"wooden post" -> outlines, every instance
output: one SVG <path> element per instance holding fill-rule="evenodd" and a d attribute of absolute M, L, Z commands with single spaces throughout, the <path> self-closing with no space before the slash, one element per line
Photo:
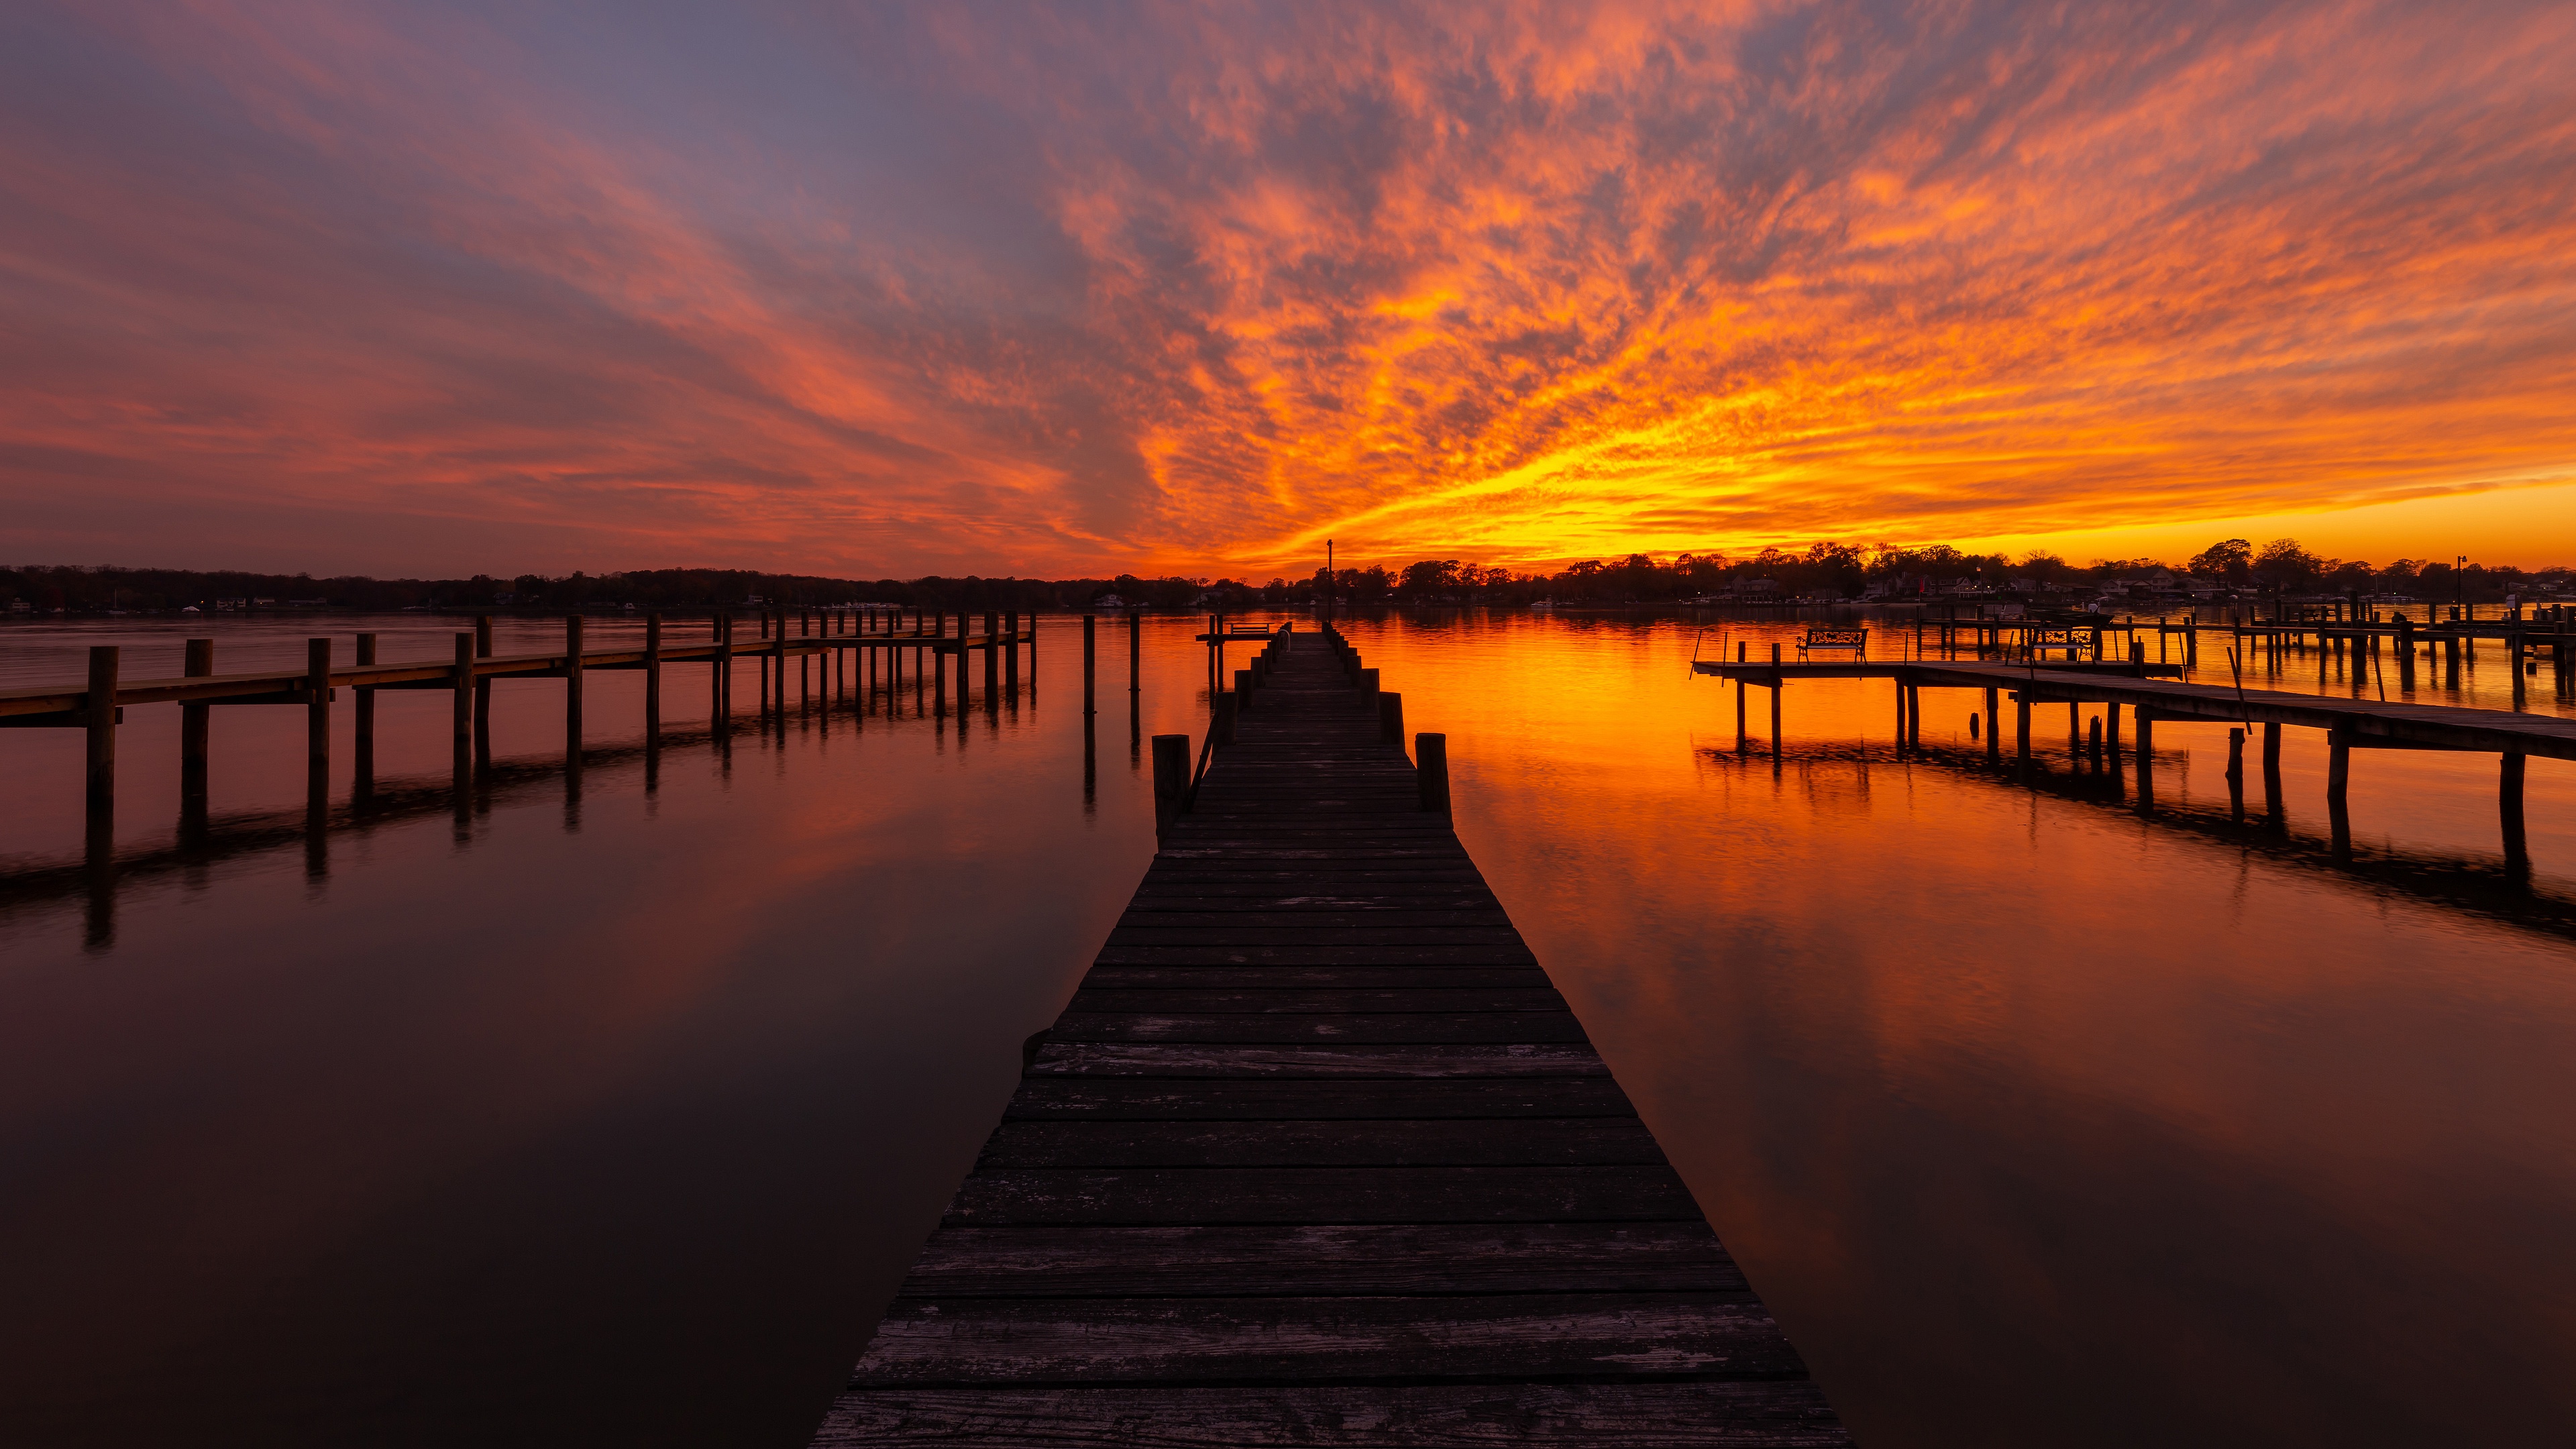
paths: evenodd
<path fill-rule="evenodd" d="M 1139 693 L 1141 689 L 1141 612 L 1131 607 L 1127 614 L 1130 673 L 1130 695 Z"/>
<path fill-rule="evenodd" d="M 1252 671 L 1247 668 L 1234 671 L 1231 694 L 1236 699 L 1238 713 L 1250 710 L 1252 698 Z"/>
<path fill-rule="evenodd" d="M 490 715 L 493 680 L 478 675 L 475 685 L 473 736 L 474 758 L 478 769 L 488 769 L 491 762 Z M 475 623 L 475 652 L 478 659 L 493 657 L 493 633 L 491 615 L 477 615 Z"/>
<path fill-rule="evenodd" d="M 2229 729 L 2227 778 L 2231 797 L 2231 811 L 2235 820 L 2241 823 L 2244 815 L 2244 749 L 2246 741 L 2246 730 L 2240 726 Z"/>
<path fill-rule="evenodd" d="M 1920 751 L 1920 686 L 1908 683 L 1905 687 L 1907 698 L 1907 743 L 1909 750 Z"/>
<path fill-rule="evenodd" d="M 1404 733 L 1403 704 L 1401 692 L 1381 691 L 1376 696 L 1382 741 L 1401 747 Z"/>
<path fill-rule="evenodd" d="M 2152 743 L 2153 714 L 2142 704 L 2135 709 L 2137 793 L 2136 810 L 2143 815 L 2153 810 Z"/>
<path fill-rule="evenodd" d="M 2508 634 L 2508 656 L 2511 684 L 2512 707 L 2519 712 L 2526 707 L 2526 694 L 2525 643 L 2523 634 L 2518 630 Z"/>
<path fill-rule="evenodd" d="M 1380 693 L 1381 685 L 1380 671 L 1374 667 L 1358 670 L 1357 678 L 1360 691 L 1364 696 L 1373 696 Z"/>
<path fill-rule="evenodd" d="M 1215 698 L 1211 725 L 1217 745 L 1230 746 L 1236 742 L 1237 723 L 1240 709 L 1239 696 L 1233 692 L 1221 692 Z"/>
<path fill-rule="evenodd" d="M 88 810 L 99 815 L 111 811 L 113 806 L 115 766 L 115 732 L 118 716 L 116 697 L 119 681 L 120 645 L 90 646 L 87 684 L 83 704 L 86 721 L 86 797 Z"/>
<path fill-rule="evenodd" d="M 1908 696 L 1906 687 L 1901 679 L 1894 681 L 1895 708 L 1894 731 L 1896 745 L 1900 752 L 1904 751 L 1909 736 L 1907 720 Z"/>
<path fill-rule="evenodd" d="M 1015 609 L 1004 615 L 1004 635 L 1008 642 L 1004 644 L 1004 663 L 1003 668 L 1005 686 L 1015 697 L 1019 682 L 1019 651 L 1018 647 L 1019 613 Z"/>
<path fill-rule="evenodd" d="M 1446 817 L 1451 814 L 1451 806 L 1444 733 L 1418 733 L 1415 738 L 1415 759 L 1422 811 Z"/>
<path fill-rule="evenodd" d="M 1771 757 L 1776 769 L 1780 762 L 1782 751 L 1782 698 L 1785 682 L 1779 671 L 1782 660 L 1782 646 L 1776 642 L 1770 646 L 1771 662 L 1774 671 L 1771 682 L 1770 695 Z"/>
<path fill-rule="evenodd" d="M 475 686 L 475 635 L 469 631 L 456 631 L 454 635 L 454 654 L 452 744 L 458 773 L 461 778 L 471 761 Z"/>
<path fill-rule="evenodd" d="M 1000 662 L 995 651 L 999 636 L 998 615 L 991 610 L 985 614 L 986 641 L 984 648 L 984 680 L 985 700 L 988 709 L 999 708 Z"/>
<path fill-rule="evenodd" d="M 2017 747 L 2016 760 L 2017 775 L 2022 778 L 2028 778 L 2031 756 L 2031 701 L 2027 694 L 2016 692 Z"/>
<path fill-rule="evenodd" d="M 1096 714 L 1096 616 L 1087 612 L 1082 618 L 1083 704 L 1083 712 L 1086 716 Z"/>
<path fill-rule="evenodd" d="M 1735 681 L 1736 707 L 1739 753 L 1749 750 L 1749 734 L 1747 716 L 1747 693 L 1749 685 L 1740 674 Z"/>
<path fill-rule="evenodd" d="M 2088 757 L 2097 772 L 2103 764 L 2103 720 L 2098 716 L 2090 721 L 2087 748 Z"/>
<path fill-rule="evenodd" d="M 2525 831 L 2524 809 L 2525 755 L 2518 751 L 2506 751 L 2501 756 L 2499 783 L 2499 814 L 2503 849 L 2509 877 L 2519 883 L 2527 880 L 2530 870 Z"/>
<path fill-rule="evenodd" d="M 1999 766 L 2001 762 L 2001 738 L 1998 688 L 1989 685 L 1984 691 L 1984 717 L 1987 722 L 1986 735 L 1987 756 L 1990 766 Z"/>
<path fill-rule="evenodd" d="M 1152 737 L 1153 781 L 1158 843 L 1183 811 L 1191 767 L 1190 742 L 1187 734 L 1169 734 Z"/>
<path fill-rule="evenodd" d="M 711 669 L 712 708 L 714 716 L 720 727 L 729 726 L 731 710 L 729 696 L 732 668 L 731 635 L 733 622 L 729 612 L 719 612 L 712 620 L 718 648 Z"/>
<path fill-rule="evenodd" d="M 327 796 L 327 771 L 330 752 L 330 669 L 331 641 L 324 637 L 309 639 L 305 688 L 308 710 L 308 752 L 309 794 L 317 800 Z"/>
<path fill-rule="evenodd" d="M 565 721 L 567 759 L 576 766 L 580 761 L 583 732 L 582 716 L 584 669 L 584 619 L 579 613 L 573 613 L 566 616 L 565 651 L 566 711 Z"/>
<path fill-rule="evenodd" d="M 661 640 L 662 620 L 659 612 L 650 612 L 646 616 L 645 706 L 648 738 L 658 731 L 661 693 Z"/>
<path fill-rule="evenodd" d="M 374 760 L 375 687 L 367 685 L 354 685 L 354 788 L 359 794 L 371 793 Z M 370 632 L 356 635 L 356 663 L 360 666 L 371 666 L 377 663 L 377 634 Z"/>
<path fill-rule="evenodd" d="M 210 719 L 213 708 L 207 704 L 182 704 L 181 756 L 183 797 L 203 797 L 207 789 Z M 183 673 L 187 677 L 209 677 L 213 675 L 214 640 L 210 638 L 186 640 Z"/>

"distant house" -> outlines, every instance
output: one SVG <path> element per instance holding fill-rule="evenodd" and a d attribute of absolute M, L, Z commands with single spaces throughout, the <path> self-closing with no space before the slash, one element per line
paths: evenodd
<path fill-rule="evenodd" d="M 1780 593 L 1779 585 L 1775 579 L 1768 578 L 1736 579 L 1731 586 L 1732 593 L 1739 599 L 1776 599 Z"/>
<path fill-rule="evenodd" d="M 1129 607 L 1126 601 L 1113 592 L 1095 598 L 1091 605 L 1096 609 L 1117 610 Z"/>

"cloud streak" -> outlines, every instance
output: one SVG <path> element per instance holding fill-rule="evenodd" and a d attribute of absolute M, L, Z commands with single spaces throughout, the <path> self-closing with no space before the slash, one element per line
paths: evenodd
<path fill-rule="evenodd" d="M 2576 475 L 2576 92 L 2576 22 L 2564 7 L 1827 5 L 852 7 L 633 19 L 631 12 L 269 6 L 27 11 L 0 52 L 0 475 L 32 555 L 410 568 L 719 562 L 858 572 L 1303 571 L 1327 535 L 1352 554 L 1527 561 L 1815 538 L 1973 538 L 2335 507 Z"/>

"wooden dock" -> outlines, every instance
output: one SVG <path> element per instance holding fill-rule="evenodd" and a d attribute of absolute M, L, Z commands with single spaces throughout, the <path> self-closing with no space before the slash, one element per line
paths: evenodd
<path fill-rule="evenodd" d="M 1275 639 L 1219 698 L 1230 731 L 1190 793 L 1186 737 L 1155 741 L 1166 818 L 1159 853 L 1066 1012 L 1029 1046 L 1021 1085 L 813 1442 L 817 1444 L 1027 1445 L 1847 1444 L 1837 1419 L 1459 843 L 1449 821 L 1441 737 L 1421 736 L 1419 772 L 1401 746 L 1400 706 L 1336 639 Z"/>

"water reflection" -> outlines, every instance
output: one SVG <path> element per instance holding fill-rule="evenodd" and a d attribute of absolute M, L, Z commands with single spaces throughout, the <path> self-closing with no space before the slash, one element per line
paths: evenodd
<path fill-rule="evenodd" d="M 1023 1039 L 1051 1020 L 1140 875 L 1153 837 L 1145 736 L 1203 732 L 1209 672 L 1193 619 L 1103 620 L 1094 708 L 1067 696 L 1079 623 L 1057 618 L 1017 692 L 893 655 L 789 680 L 783 713 L 674 672 L 651 711 L 636 673 L 587 680 L 588 738 L 568 769 L 559 683 L 485 691 L 460 762 L 450 699 L 387 692 L 366 766 L 316 792 L 289 712 L 215 711 L 210 770 L 189 770 L 177 710 L 134 712 L 117 819 L 84 823 L 75 740 L 34 730 L 0 744 L 0 1174 L 0 1437 L 14 1443 L 133 1443 L 185 1414 L 192 1437 L 232 1443 L 800 1443 L 1010 1091 Z M 2151 811 L 2138 813 L 2134 740 L 2095 739 L 2096 711 L 2034 717 L 2033 769 L 2017 781 L 1979 694 L 1927 692 L 1901 743 L 1886 684 L 1793 685 L 1775 770 L 1764 718 L 1739 749 L 1731 693 L 1687 672 L 1700 630 L 1675 619 L 1424 614 L 1343 620 L 1419 728 L 1447 732 L 1459 828 L 1507 906 L 1859 1436 L 1872 1445 L 2547 1439 L 2576 1412 L 2559 1367 L 2576 1347 L 2576 1267 L 2557 1246 L 2576 1187 L 2576 770 L 2531 766 L 2527 884 L 2505 869 L 2491 759 L 2378 753 L 2356 760 L 2342 852 L 2324 806 L 2324 750 L 2301 732 L 2230 780 L 2223 728 L 2156 726 Z M 416 620 L 370 620 L 384 658 L 439 657 L 451 632 Z M 222 644 L 243 668 L 301 658 L 303 623 Z M 87 640 L 0 654 L 0 675 L 55 677 Z M 1130 768 L 1101 771 L 1098 715 L 1126 692 Z M 2350 668 L 2292 656 L 2282 677 L 2349 691 Z M 540 648 L 561 626 L 500 621 L 499 653 Z M 136 674 L 177 673 L 177 635 L 135 646 Z M 1716 639 L 1765 649 L 1786 627 L 1730 620 Z M 2467 700 L 2509 703 L 2509 682 L 2468 667 Z"/>

